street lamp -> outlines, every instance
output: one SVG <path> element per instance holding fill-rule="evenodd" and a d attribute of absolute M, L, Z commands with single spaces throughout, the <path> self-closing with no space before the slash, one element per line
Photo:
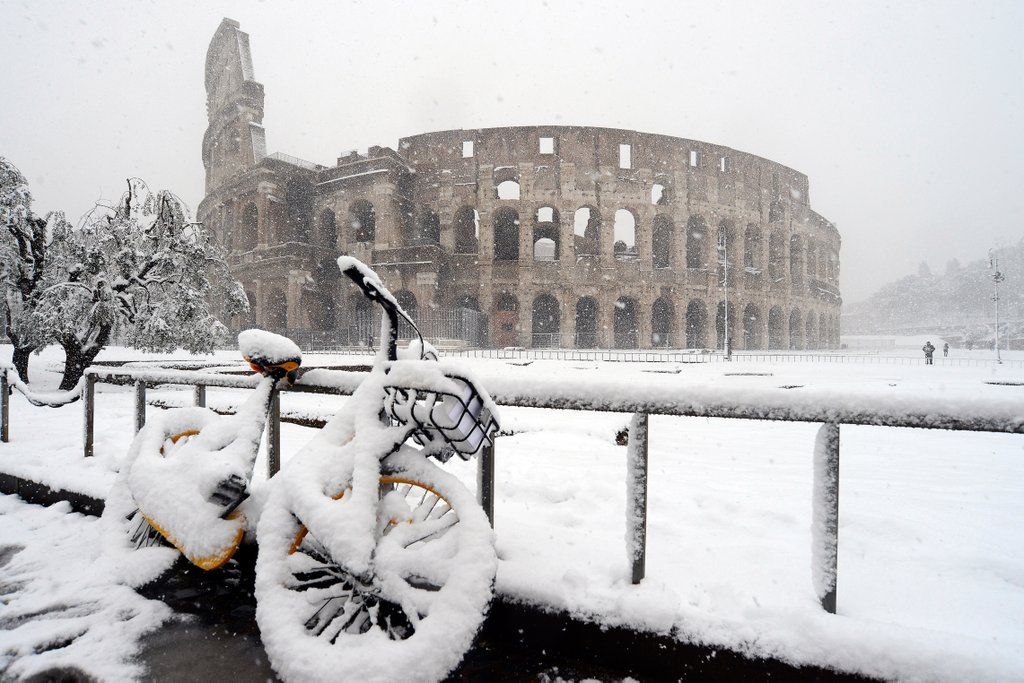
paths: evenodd
<path fill-rule="evenodd" d="M 1001 358 L 999 340 L 999 284 L 1005 280 L 1005 276 L 999 271 L 998 260 L 998 256 L 991 250 L 989 251 L 990 259 L 989 267 L 993 270 L 994 293 L 992 297 L 995 307 L 995 328 L 994 332 L 997 363 L 1002 364 Z"/>
<path fill-rule="evenodd" d="M 726 360 L 731 360 L 731 344 L 729 324 L 728 272 L 727 233 L 726 229 L 720 229 L 718 235 L 718 240 L 717 247 L 721 254 L 720 264 L 723 266 L 724 280 L 723 284 L 724 288 L 724 299 L 725 303 L 724 312 L 724 348 Z"/>

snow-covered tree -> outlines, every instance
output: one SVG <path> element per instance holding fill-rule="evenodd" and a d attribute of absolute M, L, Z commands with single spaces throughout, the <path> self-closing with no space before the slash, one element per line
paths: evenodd
<path fill-rule="evenodd" d="M 21 379 L 28 383 L 29 360 L 33 351 L 46 344 L 46 340 L 32 320 L 32 315 L 40 293 L 51 225 L 65 221 L 62 214 L 54 213 L 45 218 L 35 216 L 31 210 L 32 197 L 25 178 L 15 166 L 0 156 L 0 262 L 0 281 L 3 287 L 2 313 L 7 336 L 13 347 L 13 362 Z"/>
<path fill-rule="evenodd" d="M 166 190 L 153 194 L 142 180 L 133 179 L 117 207 L 96 206 L 77 228 L 55 224 L 46 268 L 45 289 L 33 317 L 40 331 L 64 347 L 66 358 L 61 389 L 71 389 L 104 346 L 114 340 L 146 351 L 169 351 L 180 347 L 192 352 L 208 352 L 228 331 L 211 313 L 210 303 L 215 297 L 229 316 L 245 312 L 249 307 L 241 284 L 229 278 L 223 252 L 201 226 L 190 222 L 186 206 Z"/>

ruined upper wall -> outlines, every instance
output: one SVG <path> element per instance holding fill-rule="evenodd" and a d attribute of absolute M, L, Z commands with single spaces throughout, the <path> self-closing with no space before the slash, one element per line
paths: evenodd
<path fill-rule="evenodd" d="M 780 198 L 789 203 L 809 205 L 809 188 L 807 176 L 793 169 L 761 157 L 722 146 L 700 141 L 621 129 L 572 126 L 530 126 L 440 131 L 407 137 L 400 140 L 399 151 L 419 173 L 447 171 L 459 175 L 476 177 L 479 166 L 488 165 L 497 168 L 525 162 L 541 165 L 559 163 L 573 163 L 579 176 L 597 178 L 602 171 L 613 169 L 619 176 L 648 171 L 654 177 L 682 172 L 717 175 L 741 181 L 747 186 L 766 190 L 772 199 Z M 630 146 L 630 168 L 620 168 L 620 146 L 624 144 Z M 553 138 L 553 153 L 541 153 L 539 140 L 543 137 Z M 463 158 L 463 143 L 467 141 L 473 141 L 473 157 Z"/>

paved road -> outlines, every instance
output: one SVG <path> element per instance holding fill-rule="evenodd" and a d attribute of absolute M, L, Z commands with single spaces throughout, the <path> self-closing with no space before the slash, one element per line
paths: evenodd
<path fill-rule="evenodd" d="M 630 676 L 643 681 L 693 679 L 720 681 L 742 679 L 800 681 L 859 681 L 863 679 L 814 668 L 795 668 L 774 660 L 749 660 L 728 651 L 682 644 L 671 639 L 639 635 L 623 629 L 607 629 L 497 600 L 474 646 L 450 681 L 509 681 L 595 678 L 614 682 Z M 260 681 L 277 680 L 260 643 L 252 592 L 254 549 L 245 546 L 226 571 L 206 573 L 181 560 L 164 578 L 140 591 L 149 597 L 163 600 L 180 613 L 192 617 L 168 625 L 145 640 L 141 658 L 148 666 L 152 681 L 230 680 L 235 681 Z"/>

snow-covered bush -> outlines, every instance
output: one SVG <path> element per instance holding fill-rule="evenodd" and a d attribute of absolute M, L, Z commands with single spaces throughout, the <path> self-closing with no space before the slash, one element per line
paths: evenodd
<path fill-rule="evenodd" d="M 33 316 L 39 332 L 64 347 L 66 358 L 61 389 L 72 388 L 102 348 L 113 340 L 147 351 L 170 351 L 179 347 L 194 352 L 208 352 L 228 330 L 210 311 L 210 301 L 216 298 L 229 316 L 244 312 L 249 307 L 241 284 L 229 278 L 223 252 L 200 225 L 190 222 L 186 206 L 169 191 L 151 192 L 144 182 L 133 178 L 119 203 L 113 207 L 98 205 L 76 228 L 64 223 L 54 225 L 44 278 L 45 288 Z"/>

